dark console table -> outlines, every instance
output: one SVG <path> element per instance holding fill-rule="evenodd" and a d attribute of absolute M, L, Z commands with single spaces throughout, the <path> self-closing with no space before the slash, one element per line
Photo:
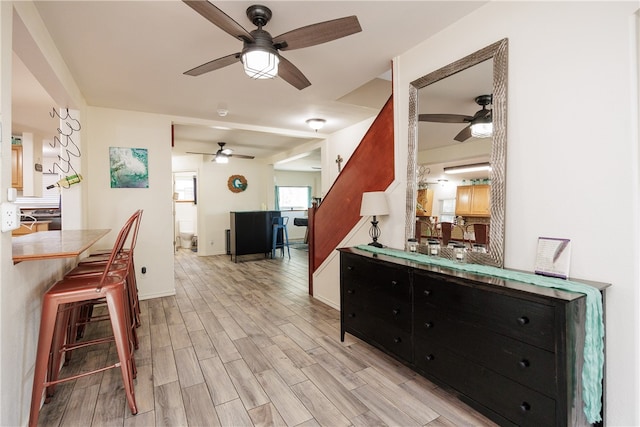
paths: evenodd
<path fill-rule="evenodd" d="M 265 256 L 271 252 L 272 247 L 273 229 L 272 224 L 273 218 L 282 216 L 280 211 L 242 211 L 240 212 L 230 212 L 230 254 L 232 260 L 238 261 L 238 256 L 263 253 Z"/>
<path fill-rule="evenodd" d="M 560 426 L 589 425 L 583 412 L 582 375 L 586 301 L 585 295 L 520 282 L 468 273 L 351 248 L 340 249 L 341 261 L 340 274 L 341 340 L 347 332 L 377 347 L 437 384 L 444 386 L 464 401 L 501 425 L 544 426 Z M 607 284 L 587 282 L 599 290 L 603 298 Z"/>

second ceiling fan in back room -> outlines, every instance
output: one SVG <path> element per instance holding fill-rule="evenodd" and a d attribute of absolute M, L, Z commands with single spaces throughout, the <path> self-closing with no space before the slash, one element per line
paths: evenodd
<path fill-rule="evenodd" d="M 210 155 L 214 156 L 213 161 L 217 163 L 228 163 L 230 157 L 240 158 L 245 159 L 254 159 L 256 156 L 233 154 L 233 150 L 225 148 L 226 142 L 218 142 L 219 147 L 220 146 L 219 150 L 215 153 L 191 152 L 186 152 L 189 154 L 197 154 Z"/>
<path fill-rule="evenodd" d="M 309 47 L 345 37 L 361 31 L 361 27 L 356 16 L 351 16 L 327 21 L 306 26 L 287 32 L 276 37 L 272 37 L 268 32 L 262 29 L 272 17 L 272 12 L 268 7 L 261 5 L 252 5 L 246 10 L 247 18 L 259 28 L 249 32 L 234 20 L 213 4 L 207 1 L 182 0 L 188 5 L 205 18 L 224 31 L 243 42 L 243 47 L 242 51 L 213 60 L 185 72 L 186 75 L 197 76 L 241 61 L 246 74 L 255 79 L 272 78 L 278 76 L 300 90 L 310 86 L 310 82 L 298 68 L 281 55 L 278 51 L 284 51 Z"/>
<path fill-rule="evenodd" d="M 475 98 L 475 102 L 482 107 L 472 116 L 456 114 L 418 114 L 418 121 L 427 122 L 450 123 L 467 123 L 468 125 L 459 132 L 454 138 L 455 141 L 463 142 L 471 137 L 482 138 L 492 137 L 492 110 L 486 107 L 492 105 L 492 95 L 482 95 Z"/>

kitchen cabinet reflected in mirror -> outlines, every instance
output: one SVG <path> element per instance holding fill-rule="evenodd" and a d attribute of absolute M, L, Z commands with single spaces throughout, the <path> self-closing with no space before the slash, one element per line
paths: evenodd
<path fill-rule="evenodd" d="M 504 166 L 506 142 L 506 112 L 507 40 L 505 39 L 412 82 L 409 111 L 409 138 L 407 236 L 417 237 L 424 243 L 431 238 L 438 238 L 441 244 L 460 242 L 475 252 L 471 258 L 476 263 L 503 266 L 504 203 Z M 451 232 L 443 230 L 442 223 L 452 224 Z M 416 209 L 408 210 L 413 202 Z"/>

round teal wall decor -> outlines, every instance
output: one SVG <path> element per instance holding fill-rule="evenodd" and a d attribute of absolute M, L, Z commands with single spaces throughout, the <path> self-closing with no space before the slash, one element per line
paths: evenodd
<path fill-rule="evenodd" d="M 246 190 L 248 184 L 245 177 L 241 175 L 231 175 L 228 180 L 228 186 L 229 190 L 235 193 L 239 193 Z"/>

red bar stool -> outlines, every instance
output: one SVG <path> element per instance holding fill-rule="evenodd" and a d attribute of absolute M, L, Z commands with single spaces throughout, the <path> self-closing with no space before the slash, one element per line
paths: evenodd
<path fill-rule="evenodd" d="M 128 263 L 127 282 L 128 300 L 131 313 L 130 317 L 132 321 L 130 326 L 133 345 L 136 350 L 139 346 L 135 328 L 140 326 L 140 313 L 134 262 L 134 249 L 136 244 L 139 227 L 141 222 L 142 210 L 138 210 L 129 218 L 128 222 L 133 221 L 132 227 L 133 231 L 128 249 L 123 247 L 130 235 L 125 236 L 113 265 L 118 268 L 124 263 Z M 96 301 L 88 303 L 72 313 L 68 340 L 73 341 L 82 336 L 86 324 L 93 320 L 105 320 L 109 316 L 103 316 L 96 318 L 92 316 L 93 309 L 96 304 L 104 301 Z M 81 262 L 78 266 L 65 276 L 65 278 L 76 278 L 102 274 L 108 260 L 109 254 L 102 254 L 91 256 Z M 67 354 L 66 363 L 71 355 Z"/>
<path fill-rule="evenodd" d="M 126 282 L 126 277 L 130 267 L 128 261 L 116 268 L 114 264 L 135 219 L 132 216 L 121 230 L 102 274 L 76 278 L 65 278 L 55 283 L 43 296 L 42 310 L 34 375 L 30 413 L 29 426 L 36 427 L 43 393 L 47 388 L 47 396 L 52 395 L 55 384 L 72 380 L 113 368 L 120 368 L 129 407 L 133 415 L 137 414 L 133 381 L 135 374 L 135 363 L 131 346 L 130 327 L 131 322 Z M 86 303 L 102 299 L 106 302 L 113 333 L 112 337 L 104 338 L 78 343 L 64 343 L 71 313 Z M 62 354 L 72 349 L 106 342 L 115 341 L 119 361 L 114 364 L 81 374 L 59 379 L 59 368 Z"/>
<path fill-rule="evenodd" d="M 122 247 L 118 256 L 118 260 L 127 257 L 131 257 L 130 264 L 129 280 L 130 300 L 132 305 L 136 327 L 140 327 L 140 313 L 138 292 L 136 279 L 134 259 L 134 250 L 137 240 L 138 233 L 141 221 L 143 210 L 137 210 L 129 219 L 135 218 L 135 222 L 133 226 L 133 233 L 128 248 Z M 86 273 L 90 274 L 100 270 L 99 266 L 103 266 L 107 261 L 110 254 L 103 252 L 92 255 L 80 261 L 79 266 L 69 274 L 77 275 Z"/>

